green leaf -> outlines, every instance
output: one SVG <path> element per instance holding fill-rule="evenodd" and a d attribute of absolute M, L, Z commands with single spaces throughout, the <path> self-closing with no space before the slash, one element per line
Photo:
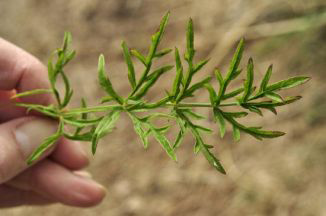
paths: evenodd
<path fill-rule="evenodd" d="M 108 133 L 111 132 L 114 127 L 115 124 L 119 118 L 120 114 L 120 111 L 111 111 L 107 116 L 103 117 L 99 123 L 98 124 L 94 132 L 92 139 L 92 153 L 95 154 L 97 147 L 97 146 L 99 139 Z"/>
<path fill-rule="evenodd" d="M 261 93 L 265 91 L 269 81 L 272 74 L 273 65 L 270 65 L 267 70 L 261 83 L 260 88 L 258 92 Z"/>
<path fill-rule="evenodd" d="M 244 39 L 241 39 L 238 45 L 234 55 L 231 62 L 228 72 L 226 76 L 225 81 L 227 83 L 231 80 L 232 80 L 234 76 L 238 74 L 238 67 L 240 63 L 242 56 L 244 48 Z"/>
<path fill-rule="evenodd" d="M 27 108 L 27 114 L 30 110 L 34 110 L 41 113 L 51 117 L 58 118 L 57 109 L 57 108 L 52 105 L 46 106 L 41 105 L 37 104 L 19 103 L 15 103 L 16 106 L 23 107 Z"/>
<path fill-rule="evenodd" d="M 147 77 L 146 81 L 152 81 L 150 80 L 155 79 L 155 77 L 159 76 L 168 71 L 169 71 L 175 67 L 172 65 L 166 65 L 164 66 L 163 66 L 157 69 L 153 72 Z"/>
<path fill-rule="evenodd" d="M 91 131 L 81 134 L 76 134 L 72 135 L 68 134 L 64 134 L 64 136 L 68 139 L 78 141 L 85 141 L 90 142 L 92 141 L 93 131 Z"/>
<path fill-rule="evenodd" d="M 99 58 L 98 66 L 98 70 L 99 82 L 103 89 L 112 97 L 120 104 L 123 104 L 123 99 L 117 94 L 113 88 L 112 84 L 108 77 L 105 74 L 105 62 L 103 54 L 101 54 Z"/>
<path fill-rule="evenodd" d="M 144 147 L 146 150 L 148 147 L 148 140 L 147 136 L 150 135 L 146 133 L 143 128 L 142 123 L 139 119 L 132 114 L 129 114 L 129 116 L 130 116 L 132 120 L 134 125 L 134 129 L 135 131 L 139 136 L 140 137 Z"/>
<path fill-rule="evenodd" d="M 244 91 L 244 89 L 245 88 L 242 87 L 238 88 L 234 90 L 229 93 L 225 94 L 224 95 L 222 98 L 224 100 L 231 98 L 232 98 L 238 95 Z"/>
<path fill-rule="evenodd" d="M 67 124 L 69 124 L 75 126 L 79 128 L 88 127 L 86 126 L 91 126 L 95 125 L 102 120 L 103 117 L 98 117 L 100 118 L 92 119 L 80 119 L 82 120 L 74 119 L 70 119 L 66 118 L 62 120 Z"/>
<path fill-rule="evenodd" d="M 87 103 L 84 97 L 83 99 L 82 97 L 81 102 L 81 107 L 83 108 L 87 108 Z M 83 113 L 81 117 L 82 117 L 83 120 L 87 120 L 88 116 L 88 113 Z"/>
<path fill-rule="evenodd" d="M 48 77 L 50 82 L 52 86 L 55 84 L 55 72 L 53 66 L 53 62 L 52 64 L 51 57 L 48 61 L 48 66 L 47 64 L 48 68 Z"/>
<path fill-rule="evenodd" d="M 238 70 L 235 71 L 235 72 L 231 77 L 229 81 L 236 79 L 241 73 L 242 71 L 242 69 Z"/>
<path fill-rule="evenodd" d="M 63 101 L 61 105 L 60 106 L 61 109 L 67 106 L 71 99 L 73 94 L 73 91 L 70 86 L 70 83 L 67 77 L 63 71 L 60 72 L 60 73 L 63 79 L 65 87 L 65 93 Z"/>
<path fill-rule="evenodd" d="M 284 132 L 276 131 L 266 131 L 262 130 L 252 127 L 247 129 L 251 131 L 251 133 L 258 135 L 263 138 L 274 138 L 279 137 L 285 135 L 285 133 Z"/>
<path fill-rule="evenodd" d="M 228 115 L 232 117 L 233 118 L 240 118 L 245 117 L 249 114 L 246 112 L 224 112 L 225 115 Z"/>
<path fill-rule="evenodd" d="M 205 157 L 212 166 L 218 171 L 223 174 L 226 174 L 226 172 L 219 160 L 211 153 L 206 145 L 202 145 L 205 147 L 201 149 L 205 149 L 206 150 L 202 150 L 202 154 L 203 153 Z"/>
<path fill-rule="evenodd" d="M 214 72 L 216 79 L 221 87 L 222 86 L 224 85 L 224 80 L 221 73 L 218 69 L 215 69 Z"/>
<path fill-rule="evenodd" d="M 71 51 L 71 52 L 67 54 L 64 64 L 65 65 L 69 63 L 76 55 L 76 51 L 75 50 Z"/>
<path fill-rule="evenodd" d="M 46 138 L 41 144 L 29 157 L 27 161 L 27 164 L 30 165 L 36 160 L 40 158 L 43 154 L 44 153 L 54 145 L 60 138 L 63 134 L 64 125 L 62 121 L 60 121 L 58 128 L 56 133 Z"/>
<path fill-rule="evenodd" d="M 207 90 L 208 90 L 211 104 L 213 107 L 215 104 L 217 99 L 217 95 L 213 87 L 208 83 L 204 85 Z"/>
<path fill-rule="evenodd" d="M 204 143 L 197 128 L 192 123 L 182 112 L 178 112 L 178 110 L 176 114 L 184 121 L 188 124 L 190 128 L 192 132 L 192 133 L 196 140 L 196 145 L 198 145 L 200 146 L 200 150 L 203 154 L 209 163 L 218 171 L 224 174 L 226 173 L 223 167 L 219 161 L 208 149 L 212 147 L 205 144 Z M 179 119 L 178 117 L 177 119 Z"/>
<path fill-rule="evenodd" d="M 299 76 L 297 77 L 293 77 L 286 80 L 283 80 L 272 84 L 266 87 L 266 91 L 271 92 L 294 87 L 298 85 L 300 85 L 310 80 L 310 77 Z"/>
<path fill-rule="evenodd" d="M 199 62 L 199 63 L 194 66 L 192 74 L 193 73 L 194 74 L 200 70 L 208 63 L 210 59 L 206 59 L 208 60 L 203 60 Z"/>
<path fill-rule="evenodd" d="M 247 127 L 241 124 L 234 120 L 235 119 L 228 115 L 225 115 L 222 111 L 221 113 L 226 120 L 231 124 L 233 125 L 233 128 L 237 128 L 242 131 L 253 136 L 254 137 L 260 140 L 261 140 L 264 138 L 275 138 L 281 136 L 285 134 L 284 132 L 276 131 L 269 131 L 261 130 L 261 127 Z M 236 135 L 237 131 L 233 131 L 234 135 Z M 237 138 L 237 136 L 234 137 Z"/>
<path fill-rule="evenodd" d="M 148 124 L 148 126 L 156 140 L 160 143 L 167 153 L 173 160 L 177 161 L 177 159 L 173 149 L 170 145 L 170 143 L 169 141 L 163 134 L 150 124 Z"/>
<path fill-rule="evenodd" d="M 156 128 L 157 130 L 158 131 L 163 134 L 167 133 L 168 131 L 171 127 L 171 125 L 167 125 L 165 126 Z M 147 130 L 146 133 L 147 136 L 151 134 L 151 130 Z"/>
<path fill-rule="evenodd" d="M 87 104 L 85 99 L 83 97 L 81 100 L 81 107 L 83 108 L 87 108 Z M 77 127 L 74 134 L 75 136 L 79 134 L 80 132 L 84 127 L 84 126 L 80 127 Z M 88 113 L 82 113 L 81 115 L 81 119 L 83 120 L 87 120 L 88 118 Z"/>
<path fill-rule="evenodd" d="M 60 107 L 61 103 L 60 95 L 57 89 L 56 88 L 55 83 L 56 85 L 56 80 L 57 72 L 53 66 L 53 64 L 51 60 L 51 56 L 48 62 L 48 76 L 51 86 L 51 88 L 58 104 Z"/>
<path fill-rule="evenodd" d="M 151 62 L 156 53 L 157 48 L 164 32 L 169 18 L 170 12 L 167 12 L 162 19 L 159 27 L 159 31 L 155 33 L 152 37 L 152 42 L 148 55 L 146 59 L 146 65 L 149 65 Z"/>
<path fill-rule="evenodd" d="M 126 63 L 127 63 L 128 69 L 128 78 L 130 83 L 132 87 L 132 89 L 135 89 L 136 85 L 135 71 L 134 69 L 133 62 L 132 62 L 130 54 L 129 49 L 124 41 L 123 41 L 121 45 L 123 49 L 124 58 Z"/>
<path fill-rule="evenodd" d="M 62 48 L 57 49 L 57 53 L 59 60 L 60 64 L 63 65 L 66 58 L 65 58 L 67 53 L 68 53 L 68 49 L 70 44 L 71 44 L 72 38 L 71 34 L 69 32 L 65 32 L 64 34 L 64 38 Z M 71 53 L 70 53 L 67 55 L 71 55 Z"/>
<path fill-rule="evenodd" d="M 193 150 L 195 154 L 199 154 L 198 153 L 201 149 L 200 140 L 199 142 L 197 138 L 196 137 L 195 142 L 194 149 Z"/>
<path fill-rule="evenodd" d="M 263 116 L 263 115 L 260 109 L 254 106 L 249 106 L 247 107 L 249 110 L 250 111 L 257 114 L 261 116 Z"/>
<path fill-rule="evenodd" d="M 184 57 L 188 64 L 188 69 L 186 73 L 184 75 L 182 82 L 183 86 L 182 93 L 177 97 L 176 101 L 178 102 L 183 99 L 187 97 L 191 97 L 192 96 L 191 92 L 190 94 L 186 92 L 191 82 L 192 78 L 194 74 L 193 62 L 193 58 L 195 54 L 194 44 L 194 40 L 193 23 L 191 17 L 188 22 L 187 29 L 186 38 L 186 42 L 187 46 L 186 51 Z"/>
<path fill-rule="evenodd" d="M 244 92 L 241 100 L 242 102 L 246 102 L 247 101 L 249 97 L 252 92 L 252 88 L 254 76 L 253 71 L 254 70 L 253 61 L 251 57 L 248 62 L 247 71 L 247 78 L 244 85 Z"/>
<path fill-rule="evenodd" d="M 182 66 L 180 57 L 178 49 L 175 46 L 175 52 L 176 70 L 176 76 L 173 84 L 172 95 L 174 98 L 175 99 L 176 99 L 180 91 L 180 85 L 182 84 L 183 72 L 183 68 Z"/>
<path fill-rule="evenodd" d="M 195 54 L 194 45 L 194 37 L 193 22 L 191 18 L 190 18 L 188 22 L 187 28 L 186 39 L 187 47 L 185 55 L 185 60 L 189 62 L 192 62 L 193 58 Z"/>
<path fill-rule="evenodd" d="M 282 97 L 278 94 L 273 92 L 265 92 L 265 94 L 264 95 L 269 98 L 275 101 L 279 102 L 283 102 L 283 101 Z"/>
<path fill-rule="evenodd" d="M 248 103 L 248 105 L 257 107 L 264 108 L 274 107 L 286 105 L 297 101 L 298 100 L 302 98 L 301 96 L 297 96 L 293 97 L 288 97 L 284 99 L 283 98 L 283 102 L 278 102 L 264 101 L 257 103 Z"/>
<path fill-rule="evenodd" d="M 64 36 L 63 48 L 62 49 L 64 53 L 68 48 L 68 47 L 71 43 L 72 39 L 71 33 L 70 32 L 66 32 L 65 31 Z"/>
<path fill-rule="evenodd" d="M 197 113 L 194 112 L 190 109 L 182 109 L 182 112 L 189 117 L 190 117 L 194 119 L 199 120 L 206 119 L 206 117 Z"/>
<path fill-rule="evenodd" d="M 195 125 L 196 128 L 204 132 L 210 133 L 214 132 L 209 128 L 207 128 L 199 125 Z"/>
<path fill-rule="evenodd" d="M 135 56 L 136 58 L 146 66 L 146 58 L 138 51 L 134 49 L 130 51 L 131 55 Z"/>
<path fill-rule="evenodd" d="M 164 56 L 168 54 L 173 51 L 173 49 L 167 48 L 168 49 L 164 49 L 158 52 L 154 55 L 155 58 L 159 58 Z"/>
<path fill-rule="evenodd" d="M 110 102 L 116 99 L 112 98 L 114 97 L 109 96 L 105 96 L 101 98 L 101 104 L 108 102 Z"/>
<path fill-rule="evenodd" d="M 153 73 L 148 76 L 148 79 L 143 86 L 134 97 L 131 98 L 135 99 L 138 99 L 143 97 L 147 92 L 155 83 L 159 78 L 160 76 L 166 72 L 170 71 L 174 66 L 170 65 L 166 66 L 164 66 L 154 71 Z"/>
<path fill-rule="evenodd" d="M 204 79 L 203 80 L 196 83 L 189 88 L 186 92 L 182 98 L 183 98 L 187 97 L 192 96 L 192 95 L 195 91 L 204 87 L 205 85 L 206 84 L 210 82 L 211 81 L 211 77 L 208 77 Z"/>
<path fill-rule="evenodd" d="M 163 17 L 160 24 L 158 34 L 158 40 L 160 41 L 162 37 L 168 22 L 170 14 L 170 11 L 168 11 Z"/>
<path fill-rule="evenodd" d="M 163 133 L 167 133 L 168 131 L 171 127 L 171 125 L 167 125 L 162 127 L 156 128 L 159 132 Z"/>
<path fill-rule="evenodd" d="M 33 89 L 35 90 L 25 91 L 21 93 L 15 94 L 15 95 L 10 98 L 13 99 L 29 96 L 39 94 L 46 94 L 53 93 L 53 90 L 51 89 Z"/>
<path fill-rule="evenodd" d="M 170 97 L 165 97 L 160 100 L 154 103 L 150 104 L 147 104 L 143 106 L 147 109 L 152 109 L 160 107 L 165 105 L 170 99 Z"/>
<path fill-rule="evenodd" d="M 184 137 L 185 131 L 181 129 L 180 130 L 177 136 L 173 146 L 172 148 L 175 149 L 177 149 L 180 145 Z"/>
<path fill-rule="evenodd" d="M 221 138 L 223 138 L 225 134 L 226 130 L 226 126 L 225 121 L 222 114 L 221 115 L 221 111 L 219 109 L 215 108 L 214 110 L 213 108 L 214 116 L 215 121 L 219 123 L 219 127 L 220 133 Z"/>
<path fill-rule="evenodd" d="M 264 108 L 270 111 L 274 114 L 277 115 L 277 110 L 273 107 L 266 107 Z"/>
<path fill-rule="evenodd" d="M 219 161 L 209 150 L 210 147 L 203 142 L 202 138 L 199 133 L 194 126 L 190 124 L 191 126 L 192 131 L 194 136 L 195 136 L 196 141 L 196 145 L 200 146 L 196 148 L 196 150 L 199 149 L 203 154 L 207 160 L 215 169 L 223 174 L 227 174 L 226 173 L 223 167 Z"/>
<path fill-rule="evenodd" d="M 289 104 L 297 101 L 298 100 L 299 100 L 303 97 L 299 96 L 296 96 L 292 97 L 288 97 L 282 100 L 284 101 L 280 102 L 274 103 L 274 106 L 281 106 Z"/>
<path fill-rule="evenodd" d="M 234 125 L 233 126 L 233 138 L 235 141 L 239 141 L 240 139 L 240 132 L 239 128 Z"/>

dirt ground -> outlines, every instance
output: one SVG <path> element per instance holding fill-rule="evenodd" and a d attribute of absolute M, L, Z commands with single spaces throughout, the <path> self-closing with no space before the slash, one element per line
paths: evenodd
<path fill-rule="evenodd" d="M 215 152 L 224 164 L 228 174 L 223 176 L 210 167 L 202 155 L 193 155 L 193 141 L 189 137 L 178 151 L 179 163 L 172 162 L 159 145 L 154 140 L 148 150 L 144 150 L 129 121 L 124 115 L 120 120 L 115 131 L 99 143 L 99 150 L 88 169 L 94 177 L 107 188 L 107 196 L 100 206 L 88 209 L 73 208 L 58 204 L 44 207 L 27 206 L 0 210 L 0 216 L 37 216 L 41 215 L 54 216 L 86 216 L 90 215 L 105 216 L 150 216 L 154 215 L 173 216 L 203 216 L 272 215 L 317 216 L 326 215 L 326 111 L 326 78 L 325 73 L 326 61 L 326 3 L 322 0 L 250 0 L 203 0 L 199 1 L 181 0 L 121 0 L 117 1 L 83 0 L 32 0 L 26 1 L 13 0 L 0 2 L 0 36 L 22 47 L 37 56 L 45 63 L 51 52 L 60 45 L 64 31 L 70 31 L 73 36 L 73 46 L 77 52 L 77 57 L 67 69 L 76 93 L 73 104 L 77 106 L 81 97 L 85 97 L 94 105 L 103 94 L 97 84 L 96 70 L 98 54 L 104 53 L 108 62 L 109 72 L 115 87 L 122 94 L 127 94 L 129 90 L 126 67 L 123 61 L 120 45 L 122 39 L 127 41 L 129 46 L 145 52 L 148 47 L 151 35 L 156 29 L 160 19 L 166 11 L 171 10 L 170 23 L 161 47 L 171 47 L 178 46 L 183 52 L 185 45 L 185 26 L 188 18 L 192 17 L 195 24 L 195 41 L 198 60 L 208 57 L 212 59 L 201 74 L 210 74 L 215 66 L 225 71 L 237 41 L 244 36 L 247 42 L 243 65 L 251 55 L 254 59 L 257 79 L 261 78 L 269 64 L 274 63 L 273 81 L 296 75 L 307 75 L 313 77 L 310 82 L 294 90 L 284 91 L 282 95 L 303 95 L 303 100 L 280 109 L 277 116 L 265 112 L 263 118 L 252 115 L 249 122 L 263 125 L 267 128 L 281 130 L 287 132 L 285 136 L 272 140 L 258 141 L 244 134 L 238 143 L 232 142 L 230 130 L 222 141 L 219 137 L 216 125 L 211 121 L 205 122 L 217 132 L 204 138 L 215 147 Z M 153 99 L 162 96 L 162 89 L 170 87 L 172 81 L 165 77 L 149 96 Z M 208 97 L 203 91 L 197 98 Z M 90 145 L 85 142 L 85 148 L 90 152 Z"/>

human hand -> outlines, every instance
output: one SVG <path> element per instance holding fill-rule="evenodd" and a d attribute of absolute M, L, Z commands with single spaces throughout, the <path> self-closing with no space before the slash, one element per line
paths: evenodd
<path fill-rule="evenodd" d="M 36 89 L 40 89 L 49 88 L 46 69 L 36 58 L 12 44 L 0 38 L 0 207 L 8 207 L 22 205 L 26 204 L 31 205 L 41 205 L 59 202 L 68 205 L 84 207 L 96 205 L 102 200 L 105 195 L 105 191 L 103 187 L 91 179 L 85 171 L 77 171 L 83 168 L 89 163 L 86 155 L 79 143 L 73 142 L 63 139 L 58 142 L 56 146 L 46 153 L 37 163 L 30 167 L 26 163 L 27 158 L 45 138 L 53 134 L 57 128 L 57 122 L 37 115 L 32 116 L 27 114 L 24 108 L 16 107 L 10 98 L 15 92 L 21 92 Z M 31 96 L 22 98 L 21 101 L 25 103 L 36 103 L 46 105 L 53 102 L 51 96 L 45 94 L 43 95 Z"/>

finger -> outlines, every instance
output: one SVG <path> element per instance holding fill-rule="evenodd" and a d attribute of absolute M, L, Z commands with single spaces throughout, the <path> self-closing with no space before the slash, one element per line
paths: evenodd
<path fill-rule="evenodd" d="M 101 202 L 105 195 L 105 189 L 100 185 L 94 181 L 88 178 L 83 177 L 78 174 L 74 174 L 73 172 L 54 162 L 50 160 L 45 159 L 30 169 L 24 172 L 9 182 L 10 184 L 20 188 L 27 189 L 31 189 L 51 199 L 56 200 L 64 204 L 73 206 L 86 207 L 93 206 Z"/>
<path fill-rule="evenodd" d="M 0 123 L 3 122 L 10 120 L 19 116 L 23 116 L 26 115 L 26 109 L 21 107 L 17 107 L 10 98 L 15 94 L 15 91 L 1 91 L 0 89 Z"/>
<path fill-rule="evenodd" d="M 1 193 L 0 200 L 0 208 L 3 207 L 12 207 L 22 205 L 45 205 L 55 203 L 55 201 L 47 198 L 43 196 L 32 191 L 21 190 L 10 186 L 5 185 L 1 185 L 0 188 L 0 195 Z"/>
<path fill-rule="evenodd" d="M 26 163 L 27 159 L 42 142 L 45 138 L 53 134 L 57 129 L 57 124 L 55 121 L 43 118 L 35 117 L 24 117 L 18 119 L 7 122 L 0 125 L 0 184 L 5 182 L 24 170 L 28 167 Z M 43 158 L 51 152 L 49 151 L 43 155 Z"/>
<path fill-rule="evenodd" d="M 0 90 L 9 90 L 16 89 L 18 92 L 42 88 L 49 88 L 49 82 L 48 80 L 45 66 L 36 58 L 30 54 L 18 47 L 5 40 L 0 38 Z M 22 98 L 22 101 L 28 103 L 48 104 L 51 100 L 51 97 L 47 94 L 39 94 L 41 95 L 36 95 Z"/>
<path fill-rule="evenodd" d="M 49 83 L 45 66 L 36 58 L 30 54 L 9 42 L 4 40 L 0 38 L 0 90 L 7 90 L 7 91 L 15 89 L 18 92 L 28 91 L 29 90 L 42 88 L 43 89 L 49 88 Z M 7 100 L 2 103 L 2 107 L 0 103 L 0 121 L 5 121 L 24 116 L 26 115 L 25 109 L 15 107 L 14 101 Z M 53 103 L 53 97 L 49 94 L 41 94 L 21 98 L 21 102 L 28 103 L 35 103 L 39 104 L 46 105 Z"/>
<path fill-rule="evenodd" d="M 51 155 L 51 159 L 71 170 L 77 170 L 81 169 L 85 167 L 89 164 L 89 161 L 86 153 L 79 142 L 76 142 L 65 139 L 61 139 L 58 143 L 56 148 Z"/>
<path fill-rule="evenodd" d="M 82 177 L 92 179 L 92 175 L 88 172 L 83 170 L 76 170 L 78 171 L 73 171 L 74 174 Z"/>

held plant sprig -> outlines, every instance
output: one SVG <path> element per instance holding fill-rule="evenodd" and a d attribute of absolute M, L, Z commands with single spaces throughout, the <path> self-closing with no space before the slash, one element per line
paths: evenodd
<path fill-rule="evenodd" d="M 99 84 L 108 95 L 102 98 L 99 106 L 87 107 L 86 101 L 82 99 L 80 108 L 66 109 L 71 100 L 73 93 L 68 79 L 64 71 L 64 67 L 75 55 L 75 51 L 70 50 L 71 35 L 67 32 L 64 37 L 63 47 L 56 51 L 57 58 L 54 64 L 50 58 L 48 65 L 48 75 L 52 89 L 38 89 L 18 94 L 14 97 L 22 97 L 31 95 L 48 93 L 53 94 L 58 103 L 47 106 L 36 104 L 17 103 L 17 106 L 25 107 L 29 110 L 35 110 L 59 121 L 59 126 L 57 132 L 46 139 L 28 159 L 29 164 L 36 160 L 62 136 L 72 140 L 87 141 L 92 142 L 92 152 L 95 154 L 99 140 L 105 135 L 112 131 L 121 113 L 126 112 L 132 121 L 135 131 L 139 136 L 145 148 L 149 147 L 148 137 L 153 136 L 173 160 L 177 160 L 175 152 L 180 145 L 186 133 L 190 132 L 194 138 L 194 153 L 201 152 L 212 166 L 225 175 L 225 169 L 211 151 L 214 146 L 206 144 L 202 134 L 213 131 L 194 122 L 196 120 L 206 118 L 193 111 L 197 107 L 211 109 L 215 120 L 218 125 L 221 137 L 225 135 L 227 122 L 233 129 L 233 136 L 235 140 L 240 140 L 240 132 L 246 133 L 260 140 L 264 138 L 275 138 L 285 134 L 279 131 L 268 131 L 256 126 L 247 126 L 238 122 L 238 118 L 246 117 L 251 112 L 262 115 L 262 109 L 266 109 L 276 114 L 276 107 L 286 105 L 299 100 L 300 96 L 282 98 L 277 92 L 281 90 L 297 86 L 306 82 L 310 78 L 302 76 L 294 77 L 274 83 L 269 83 L 272 72 L 272 65 L 268 68 L 265 75 L 260 84 L 258 90 L 254 85 L 254 70 L 253 59 L 249 59 L 246 71 L 247 75 L 242 87 L 229 90 L 229 84 L 240 75 L 242 71 L 239 67 L 244 48 L 244 39 L 239 42 L 227 73 L 223 76 L 217 68 L 214 73 L 219 86 L 217 90 L 209 83 L 213 77 L 208 77 L 196 83 L 192 82 L 194 76 L 207 64 L 208 60 L 194 62 L 195 53 L 193 23 L 190 18 L 187 27 L 186 40 L 187 44 L 184 56 L 186 67 L 181 59 L 178 48 L 174 48 L 175 63 L 171 65 L 166 65 L 153 69 L 152 66 L 154 61 L 167 55 L 174 50 L 166 49 L 159 50 L 159 45 L 165 30 L 169 16 L 168 12 L 163 18 L 157 32 L 151 37 L 151 45 L 146 56 L 135 50 L 129 50 L 125 42 L 122 42 L 122 51 L 128 70 L 128 79 L 131 86 L 131 91 L 127 98 L 121 97 L 106 74 L 104 56 L 100 54 L 98 66 L 98 74 Z M 148 102 L 144 97 L 162 75 L 171 71 L 175 67 L 175 76 L 171 90 L 166 90 L 166 96 L 156 102 Z M 184 100 L 193 97 L 199 89 L 207 89 L 209 102 L 205 103 L 184 102 Z M 179 128 L 178 134 L 172 144 L 166 134 L 175 123 Z M 133 62 L 133 56 L 143 64 L 144 68 L 138 79 Z M 64 95 L 60 94 L 56 87 L 56 82 L 60 78 L 64 81 Z M 169 119 L 169 125 L 157 126 L 153 121 L 162 118 Z M 240 110 L 236 112 L 224 111 L 227 106 L 236 106 Z M 66 125 L 75 128 L 73 132 L 66 129 Z M 159 108 L 166 108 L 167 112 L 155 111 Z M 94 114 L 100 112 L 105 114 L 99 117 Z"/>

